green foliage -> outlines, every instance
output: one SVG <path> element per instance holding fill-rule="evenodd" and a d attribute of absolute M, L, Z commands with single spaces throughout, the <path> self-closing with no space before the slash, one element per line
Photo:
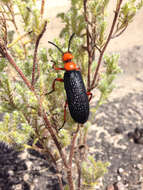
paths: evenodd
<path fill-rule="evenodd" d="M 61 142 L 62 147 L 68 147 L 66 146 L 70 145 L 71 141 L 70 134 L 68 130 L 62 129 L 59 131 L 58 137 L 59 139 L 60 144 Z"/>
<path fill-rule="evenodd" d="M 6 62 L 4 58 L 1 58 L 0 61 L 0 73 L 3 71 L 6 66 Z"/>
<path fill-rule="evenodd" d="M 0 122 L 0 137 L 1 141 L 5 142 L 9 144 L 19 145 L 23 146 L 29 140 L 30 134 L 31 136 L 34 132 L 32 128 L 27 122 L 24 116 L 21 112 L 17 111 L 13 111 L 12 114 L 10 114 L 6 113 L 3 118 L 3 121 Z"/>
<path fill-rule="evenodd" d="M 104 60 L 105 72 L 101 74 L 101 79 L 98 85 L 98 88 L 101 93 L 101 95 L 99 101 L 97 105 L 97 109 L 98 107 L 98 106 L 104 103 L 107 98 L 108 98 L 110 93 L 111 93 L 115 86 L 114 86 L 113 82 L 114 80 L 121 71 L 120 67 L 118 65 L 118 61 L 119 55 L 115 54 L 114 54 L 110 56 L 106 55 L 104 56 Z"/>
<path fill-rule="evenodd" d="M 35 35 L 38 35 L 43 27 L 44 23 L 45 20 L 43 20 L 40 14 L 40 10 L 39 9 L 36 5 L 36 1 L 31 0 L 27 1 L 15 0 L 13 0 L 14 5 L 17 6 L 18 9 L 23 21 L 23 24 L 24 30 L 30 32 L 28 31 L 33 31 Z"/>
<path fill-rule="evenodd" d="M 2 53 L 3 45 L 7 46 L 15 64 L 22 72 L 25 78 L 32 84 L 32 78 L 35 73 L 34 87 L 34 92 L 26 86 L 26 82 L 12 69 L 5 57 L 0 57 L 0 114 L 4 115 L 0 124 L 0 140 L 9 144 L 13 144 L 22 147 L 28 147 L 27 143 L 30 137 L 33 137 L 33 144 L 31 148 L 35 148 L 37 142 L 41 144 L 42 151 L 47 153 L 51 151 L 52 157 L 56 162 L 60 160 L 63 151 L 68 158 L 68 155 L 73 156 L 71 160 L 77 165 L 77 172 L 81 163 L 82 178 L 83 186 L 89 187 L 94 187 L 99 179 L 107 172 L 108 163 L 96 162 L 93 157 L 86 155 L 87 161 L 82 161 L 74 158 L 74 152 L 80 145 L 85 143 L 88 130 L 91 124 L 88 120 L 84 127 L 79 129 L 80 133 L 76 135 L 78 140 L 74 142 L 73 138 L 77 131 L 77 126 L 68 112 L 67 114 L 67 121 L 63 129 L 57 130 L 63 125 L 64 111 L 64 105 L 66 97 L 63 83 L 55 84 L 56 91 L 48 96 L 47 92 L 51 91 L 52 83 L 55 78 L 63 78 L 63 72 L 53 70 L 51 60 L 55 61 L 57 67 L 63 67 L 62 57 L 60 52 L 54 47 L 48 49 L 40 47 L 36 50 L 36 45 L 40 39 L 39 35 L 41 35 L 45 25 L 46 18 L 42 15 L 41 10 L 37 5 L 37 0 L 2 0 L 0 3 L 0 18 L 2 22 L 0 24 L 0 53 Z M 113 38 L 121 35 L 128 25 L 133 19 L 136 13 L 143 5 L 143 0 L 139 1 L 133 0 L 127 1 L 122 5 L 116 25 L 114 27 L 113 33 L 109 37 L 107 28 L 109 28 L 107 20 L 109 0 L 91 0 L 85 5 L 83 0 L 71 0 L 71 6 L 67 12 L 56 15 L 64 24 L 59 37 L 65 38 L 62 44 L 59 39 L 55 39 L 54 43 L 61 48 L 63 52 L 67 52 L 69 38 L 73 32 L 76 34 L 72 41 L 70 50 L 74 56 L 74 62 L 80 67 L 84 81 L 89 91 L 95 88 L 101 93 L 99 99 L 97 100 L 96 109 L 107 100 L 114 87 L 113 81 L 121 71 L 118 65 L 118 55 L 105 55 L 105 51 L 109 41 Z M 43 115 L 45 110 L 48 121 L 52 127 L 55 134 L 50 136 L 47 126 L 44 122 Z M 99 72 L 95 75 L 101 63 L 105 69 L 99 76 Z M 61 149 L 60 152 L 57 145 L 52 142 L 56 137 Z M 65 190 L 70 189 L 70 184 L 65 186 Z M 72 144 L 74 150 L 70 149 Z M 35 72 L 33 70 L 35 62 Z M 116 1 L 118 6 L 119 0 Z M 69 168 L 73 169 L 70 164 Z M 34 56 L 37 51 L 36 57 Z M 18 17 L 19 23 L 17 22 Z"/>
<path fill-rule="evenodd" d="M 107 168 L 109 165 L 109 163 L 105 162 L 107 163 L 100 162 L 102 161 L 98 161 L 96 162 L 94 158 L 95 157 L 90 156 L 89 155 L 88 160 L 87 160 L 83 162 L 81 167 L 82 175 L 83 184 L 86 188 L 91 187 L 95 187 L 97 185 L 99 178 L 103 176 L 106 172 L 107 174 Z"/>
<path fill-rule="evenodd" d="M 85 24 L 84 17 L 82 13 L 83 9 L 82 11 L 83 5 L 83 1 L 81 0 L 75 1 L 77 0 L 71 0 L 71 6 L 69 10 L 65 13 L 60 13 L 56 16 L 59 18 L 61 18 L 62 22 L 66 25 L 65 26 L 62 30 L 60 34 L 60 37 L 65 37 L 65 34 L 68 34 L 69 37 L 73 31 L 78 35 L 81 35 L 83 30 L 85 29 Z"/>
<path fill-rule="evenodd" d="M 89 5 L 89 9 L 91 14 L 91 22 L 93 22 L 96 26 L 96 43 L 98 47 L 102 48 L 105 42 L 106 36 L 106 32 L 107 22 L 106 20 L 107 14 L 106 12 L 108 7 L 109 1 L 110 0 L 101 0 L 99 1 L 90 1 Z"/>
<path fill-rule="evenodd" d="M 6 141 L 11 144 L 15 144 L 23 146 L 34 133 L 35 123 L 35 117 L 41 125 L 40 117 L 37 116 L 39 105 L 37 99 L 33 93 L 27 88 L 23 82 L 11 67 L 9 67 L 5 58 L 0 58 L 0 113 L 4 114 L 4 118 L 1 122 L 1 127 L 0 140 Z M 12 19 L 10 18 L 16 19 L 14 15 L 18 15 L 21 22 L 19 27 L 16 22 L 16 20 L 13 20 L 14 27 L 12 31 L 11 28 L 7 28 L 8 45 L 15 61 L 17 65 L 28 79 L 31 80 L 31 75 L 33 66 L 33 62 L 34 46 L 36 38 L 33 36 L 36 36 L 42 31 L 45 20 L 44 18 L 43 21 L 40 15 L 40 10 L 36 5 L 33 0 L 27 1 L 11 0 L 13 1 L 5 1 L 4 5 L 1 2 L 1 9 L 5 11 L 7 18 Z M 48 63 L 47 53 L 46 49 L 41 48 L 38 53 L 39 61 L 39 68 L 41 69 L 41 73 L 45 72 L 43 82 L 49 83 L 50 79 L 49 79 L 46 72 L 48 71 L 49 67 Z M 39 95 L 42 90 L 41 83 L 42 74 L 38 79 L 38 75 L 36 75 L 37 79 L 36 87 L 39 93 Z M 23 32 L 28 32 L 33 31 L 32 34 L 19 36 L 20 34 L 17 30 L 23 28 Z M 23 44 L 27 41 L 31 43 L 26 44 L 26 46 Z M 7 12 L 8 8 L 11 9 L 11 12 Z M 46 106 L 47 106 L 47 102 L 45 101 Z M 49 80 L 47 82 L 47 77 Z M 41 89 L 39 92 L 39 87 Z M 9 133 L 6 135 L 7 131 Z"/>

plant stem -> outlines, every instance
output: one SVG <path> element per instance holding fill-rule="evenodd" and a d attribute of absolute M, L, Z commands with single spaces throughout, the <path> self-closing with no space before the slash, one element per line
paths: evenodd
<path fill-rule="evenodd" d="M 79 163 L 77 163 L 78 173 L 78 190 L 82 189 L 81 188 L 81 167 Z"/>
<path fill-rule="evenodd" d="M 18 73 L 20 75 L 24 82 L 30 90 L 34 92 L 34 88 L 33 87 L 26 77 L 25 76 L 21 70 L 16 64 L 14 60 L 10 54 L 9 54 L 7 50 L 4 52 L 4 55 L 12 66 L 13 66 Z"/>
<path fill-rule="evenodd" d="M 37 57 L 37 53 L 40 40 L 42 37 L 45 31 L 46 31 L 47 22 L 46 20 L 43 28 L 41 32 L 38 36 L 36 41 L 34 53 L 33 63 L 32 78 L 32 83 L 31 81 L 32 86 L 34 86 L 35 80 L 35 72 L 36 64 L 38 68 Z"/>
<path fill-rule="evenodd" d="M 89 22 L 87 12 L 87 0 L 84 0 L 83 4 L 84 6 L 84 17 L 87 24 L 86 28 L 86 32 L 87 44 L 88 60 L 88 67 L 87 82 L 87 92 L 90 86 L 91 74 L 90 76 L 91 70 L 92 59 L 91 54 L 91 43 L 90 34 L 91 36 L 89 29 Z"/>
<path fill-rule="evenodd" d="M 6 3 L 7 9 L 8 7 L 9 13 L 10 13 L 12 18 L 12 22 L 15 28 L 18 35 L 19 37 L 20 35 L 20 33 L 17 25 L 15 19 L 15 15 L 14 15 L 12 3 L 9 4 L 11 5 L 7 4 Z M 24 43 L 23 45 L 22 39 L 20 39 L 22 46 L 24 50 L 25 56 L 26 56 L 27 52 L 26 54 L 26 49 Z"/>
<path fill-rule="evenodd" d="M 77 129 L 73 136 L 71 145 L 70 150 L 69 160 L 68 165 L 69 169 L 67 173 L 68 175 L 68 179 L 70 190 L 74 190 L 72 174 L 72 160 L 74 156 L 74 150 L 76 138 L 80 127 L 80 126 L 78 123 Z"/>
<path fill-rule="evenodd" d="M 98 72 L 101 64 L 102 58 L 107 47 L 109 42 L 112 37 L 112 36 L 116 22 L 118 17 L 121 5 L 121 4 L 123 0 L 119 0 L 116 6 L 115 14 L 113 20 L 109 34 L 104 46 L 100 53 L 100 54 L 97 66 L 95 72 L 92 83 L 90 89 L 91 90 L 94 88 L 97 77 Z"/>
<path fill-rule="evenodd" d="M 76 138 L 79 131 L 80 126 L 78 123 L 77 129 L 73 136 L 71 145 L 70 149 L 69 162 L 68 163 L 71 168 L 72 165 L 72 159 L 74 155 L 74 151 L 75 143 Z"/>
<path fill-rule="evenodd" d="M 45 1 L 45 0 L 42 0 L 41 5 L 41 15 L 42 17 L 44 13 Z"/>
<path fill-rule="evenodd" d="M 45 122 L 47 128 L 52 138 L 55 143 L 55 145 L 56 145 L 58 149 L 62 159 L 65 167 L 67 168 L 65 169 L 68 169 L 68 165 L 64 154 L 61 146 L 60 143 L 59 143 L 57 138 L 56 135 L 55 135 L 53 130 L 51 124 L 50 124 L 46 114 L 45 110 L 43 110 L 43 115 L 42 115 Z"/>

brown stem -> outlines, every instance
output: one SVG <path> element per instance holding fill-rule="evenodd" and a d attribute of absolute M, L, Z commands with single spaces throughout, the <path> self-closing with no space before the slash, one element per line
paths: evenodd
<path fill-rule="evenodd" d="M 46 31 L 47 21 L 46 21 L 43 28 L 41 32 L 38 36 L 36 41 L 34 53 L 33 63 L 32 78 L 32 83 L 31 81 L 32 86 L 34 86 L 35 80 L 35 70 L 37 63 L 37 53 L 40 40 L 42 37 L 45 31 Z"/>
<path fill-rule="evenodd" d="M 60 190 L 64 190 L 62 182 L 61 177 L 58 177 L 59 184 L 60 188 Z"/>
<path fill-rule="evenodd" d="M 74 190 L 73 182 L 72 175 L 72 160 L 74 156 L 74 150 L 76 138 L 80 127 L 80 126 L 78 123 L 77 129 L 73 136 L 71 145 L 70 150 L 69 160 L 68 164 L 69 168 L 67 174 L 69 175 L 67 176 L 70 189 L 70 190 Z"/>
<path fill-rule="evenodd" d="M 77 160 L 76 158 L 76 163 L 78 175 L 78 180 L 77 178 L 78 184 L 78 190 L 81 190 L 81 148 L 80 150 L 78 146 L 78 151 L 77 149 L 79 156 Z M 78 144 L 81 145 L 82 143 L 82 133 L 81 135 L 80 133 L 80 138 Z M 79 132 L 81 133 L 81 131 Z"/>
<path fill-rule="evenodd" d="M 87 0 L 84 0 L 83 4 L 84 6 L 84 17 L 87 24 L 86 29 L 87 44 L 88 59 L 88 67 L 87 82 L 87 90 L 90 86 L 90 77 L 91 75 L 90 74 L 92 61 L 91 60 L 91 47 L 90 40 L 91 42 L 90 37 L 89 26 L 88 22 L 89 23 L 87 12 Z"/>
<path fill-rule="evenodd" d="M 33 87 L 26 77 L 25 76 L 21 70 L 16 64 L 14 60 L 10 54 L 9 54 L 7 50 L 4 52 L 4 55 L 9 62 L 15 69 L 21 77 L 22 78 L 24 82 L 30 90 L 34 92 L 34 88 Z"/>
<path fill-rule="evenodd" d="M 59 143 L 57 138 L 56 135 L 55 135 L 51 125 L 50 124 L 46 114 L 45 110 L 43 110 L 43 119 L 46 125 L 46 127 L 50 133 L 50 134 L 52 138 L 55 143 L 55 145 L 56 145 L 58 149 L 62 159 L 65 167 L 68 169 L 68 167 L 66 159 L 61 146 L 60 143 Z"/>
<path fill-rule="evenodd" d="M 81 170 L 80 161 L 77 161 L 76 165 L 77 163 L 78 176 L 78 190 L 81 190 Z"/>
<path fill-rule="evenodd" d="M 128 26 L 128 24 L 126 24 L 126 25 L 121 31 L 117 32 L 114 33 L 116 34 L 113 34 L 112 39 L 113 39 L 119 36 L 125 31 Z"/>
<path fill-rule="evenodd" d="M 87 92 L 90 87 L 91 79 L 91 73 L 90 75 L 91 71 L 92 60 L 91 49 L 91 44 L 89 44 L 88 40 L 89 42 L 89 32 L 87 29 L 87 43 L 88 57 L 88 68 L 87 81 Z"/>
<path fill-rule="evenodd" d="M 121 4 L 123 0 L 120 0 L 117 4 L 115 13 L 112 24 L 108 37 L 104 46 L 100 53 L 99 59 L 98 62 L 95 73 L 93 79 L 90 89 L 90 90 L 94 88 L 98 72 L 101 64 L 102 58 L 107 47 L 110 40 L 112 36 L 112 34 L 114 30 L 115 25 L 119 14 L 119 9 L 120 11 Z"/>
<path fill-rule="evenodd" d="M 7 4 L 7 9 L 8 7 L 9 12 L 11 15 L 13 24 L 18 34 L 19 34 L 19 31 L 16 23 L 15 20 L 14 14 L 10 6 Z"/>
<path fill-rule="evenodd" d="M 4 33 L 3 39 L 4 39 L 5 44 L 7 44 L 7 25 L 5 15 L 6 14 L 2 13 L 1 24 L 2 22 L 2 28 L 4 29 L 2 29 Z"/>
<path fill-rule="evenodd" d="M 7 7 L 12 17 L 12 22 L 15 28 L 18 35 L 20 36 L 20 33 L 17 25 L 15 20 L 15 16 L 13 10 L 12 9 L 12 5 L 9 6 L 7 3 Z M 26 57 L 26 51 L 25 46 L 22 41 L 22 39 L 20 39 L 21 41 L 22 46 L 24 50 L 25 55 Z"/>
<path fill-rule="evenodd" d="M 75 141 L 80 127 L 80 126 L 78 123 L 77 129 L 73 136 L 71 145 L 70 149 L 69 162 L 70 163 L 68 163 L 71 168 L 72 164 L 72 161 L 74 154 Z"/>
<path fill-rule="evenodd" d="M 41 5 L 41 16 L 43 16 L 44 12 L 44 10 L 45 0 L 42 0 Z"/>

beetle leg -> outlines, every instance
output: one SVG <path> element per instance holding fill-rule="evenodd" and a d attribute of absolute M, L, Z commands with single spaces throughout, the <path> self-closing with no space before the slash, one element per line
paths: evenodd
<path fill-rule="evenodd" d="M 56 78 L 53 82 L 52 86 L 52 90 L 49 92 L 45 94 L 47 95 L 48 93 L 48 95 L 55 91 L 55 82 L 57 81 L 61 82 L 65 81 L 61 78 Z"/>
<path fill-rule="evenodd" d="M 87 92 L 87 95 L 91 97 L 89 97 L 89 103 L 92 98 L 92 93 L 91 92 Z"/>
<path fill-rule="evenodd" d="M 54 64 L 53 64 L 52 68 L 55 70 L 64 70 L 66 69 L 62 68 L 55 67 L 56 63 L 55 61 L 51 60 Z"/>
<path fill-rule="evenodd" d="M 66 123 L 66 109 L 68 105 L 67 100 L 65 101 L 64 110 L 64 121 L 62 125 L 58 130 L 62 129 L 63 128 L 65 123 Z"/>

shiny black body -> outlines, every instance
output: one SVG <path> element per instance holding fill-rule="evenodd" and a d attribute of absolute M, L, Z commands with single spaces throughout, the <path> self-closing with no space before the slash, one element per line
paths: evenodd
<path fill-rule="evenodd" d="M 73 119 L 77 122 L 82 124 L 86 122 L 88 120 L 89 112 L 89 104 L 88 97 L 86 91 L 85 86 L 83 82 L 82 76 L 80 71 L 72 70 L 74 71 L 66 71 L 64 75 L 64 86 L 66 91 L 67 97 L 67 101 L 70 112 L 71 115 Z"/>

